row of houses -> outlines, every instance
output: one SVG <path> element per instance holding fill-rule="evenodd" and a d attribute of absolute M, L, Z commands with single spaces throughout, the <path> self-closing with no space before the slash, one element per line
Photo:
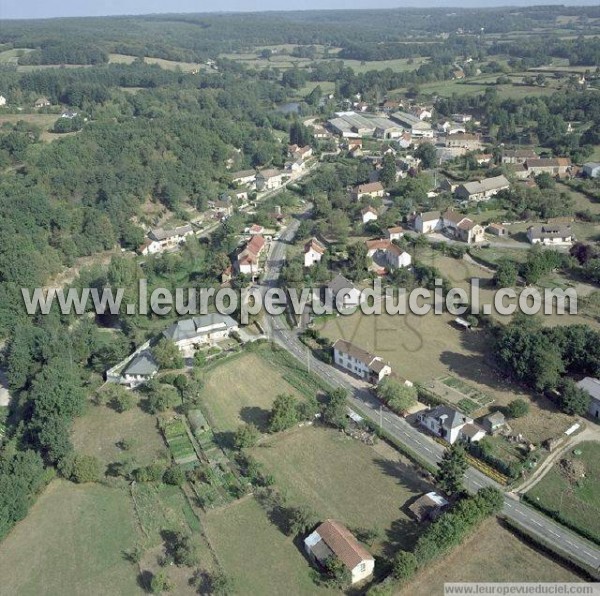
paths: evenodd
<path fill-rule="evenodd" d="M 285 171 L 272 168 L 257 171 L 253 170 L 248 170 L 238 171 L 231 174 L 232 183 L 248 187 L 249 189 L 261 192 L 268 190 L 273 190 L 281 187 L 285 181 L 286 177 L 290 177 L 290 172 L 295 172 L 299 169 L 304 169 L 303 163 L 296 168 L 291 167 L 299 160 L 294 160 L 294 162 L 288 162 L 288 166 Z"/>

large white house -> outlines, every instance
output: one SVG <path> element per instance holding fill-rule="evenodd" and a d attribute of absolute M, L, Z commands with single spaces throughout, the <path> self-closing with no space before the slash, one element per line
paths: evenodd
<path fill-rule="evenodd" d="M 547 225 L 535 226 L 530 226 L 527 231 L 527 237 L 531 244 L 556 245 L 570 245 L 573 241 L 573 234 L 571 226 L 567 225 L 557 225 L 545 224 Z"/>
<path fill-rule="evenodd" d="M 484 429 L 473 422 L 473 419 L 445 405 L 440 405 L 433 409 L 420 413 L 417 418 L 420 424 L 434 434 L 446 440 L 448 443 L 453 444 L 459 440 L 463 440 L 467 442 L 477 442 L 483 438 L 486 433 Z"/>
<path fill-rule="evenodd" d="M 305 550 L 310 559 L 324 568 L 332 557 L 338 558 L 351 574 L 351 583 L 355 584 L 367 579 L 372 575 L 374 567 L 374 559 L 366 549 L 361 545 L 347 528 L 339 522 L 332 520 L 327 520 L 322 523 L 304 540 Z"/>
<path fill-rule="evenodd" d="M 238 323 L 232 317 L 217 313 L 213 313 L 175 322 L 162 332 L 164 337 L 174 342 L 177 347 L 182 350 L 201 344 L 211 343 L 228 337 L 233 332 L 239 329 Z"/>
<path fill-rule="evenodd" d="M 342 339 L 338 339 L 333 345 L 334 359 L 335 364 L 345 369 L 355 375 L 371 383 L 376 384 L 380 382 L 384 377 L 390 375 L 392 372 L 391 366 L 380 357 L 376 356 Z"/>

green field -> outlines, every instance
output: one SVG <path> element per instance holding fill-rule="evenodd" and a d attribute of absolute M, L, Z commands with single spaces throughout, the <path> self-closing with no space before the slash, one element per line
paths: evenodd
<path fill-rule="evenodd" d="M 315 395 L 319 390 L 319 385 L 301 368 L 299 364 L 285 353 L 274 352 L 267 346 L 256 352 L 247 352 L 218 363 L 206 373 L 205 384 L 201 395 L 207 419 L 215 432 L 233 431 L 244 422 L 252 422 L 265 432 L 269 414 L 274 400 L 278 394 L 289 393 L 300 399 L 309 394 Z"/>
<path fill-rule="evenodd" d="M 398 548 L 410 548 L 413 544 L 418 525 L 403 510 L 404 504 L 412 497 L 432 489 L 415 472 L 410 463 L 384 442 L 380 442 L 373 447 L 329 429 L 319 428 L 305 428 L 253 449 L 253 454 L 274 477 L 276 486 L 284 492 L 292 505 L 307 505 L 321 519 L 334 518 L 340 520 L 350 528 L 376 529 L 381 536 L 374 546 L 374 552 L 391 551 Z"/>
<path fill-rule="evenodd" d="M 156 64 L 167 70 L 175 70 L 179 69 L 183 72 L 191 72 L 208 68 L 202 64 L 168 60 L 159 58 L 145 57 L 144 62 L 148 64 Z M 109 63 L 126 64 L 134 63 L 136 56 L 121 54 L 113 54 L 115 53 L 109 55 Z"/>
<path fill-rule="evenodd" d="M 576 449 L 581 450 L 583 454 L 577 455 L 570 451 L 562 457 L 567 459 L 582 462 L 584 466 L 585 476 L 576 482 L 569 481 L 556 464 L 527 494 L 528 500 L 537 503 L 546 510 L 557 512 L 561 518 L 574 527 L 593 534 L 600 540 L 600 519 L 597 514 L 600 507 L 600 443 L 594 442 L 588 442 L 577 445 Z"/>
<path fill-rule="evenodd" d="M 275 595 L 287 594 L 304 595 L 327 593 L 324 589 L 317 587 L 311 579 L 311 568 L 303 553 L 290 537 L 286 537 L 268 519 L 264 511 L 253 498 L 249 497 L 222 509 L 209 512 L 205 519 L 206 534 L 216 552 L 220 563 L 226 575 L 234 581 L 237 593 L 248 594 Z"/>
<path fill-rule="evenodd" d="M 142 593 L 136 582 L 136 569 L 123 558 L 123 550 L 134 547 L 137 537 L 133 507 L 126 491 L 95 485 L 77 486 L 64 481 L 54 481 L 40 497 L 26 519 L 16 526 L 9 536 L 0 545 L 0 593 L 27 596 L 73 594 L 119 594 L 126 595 Z"/>

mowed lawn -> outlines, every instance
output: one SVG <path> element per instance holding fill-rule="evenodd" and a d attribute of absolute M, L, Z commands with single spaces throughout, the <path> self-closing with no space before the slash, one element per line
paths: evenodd
<path fill-rule="evenodd" d="M 404 511 L 403 507 L 408 500 L 431 489 L 415 472 L 409 462 L 383 441 L 372 447 L 330 429 L 310 427 L 297 430 L 283 437 L 277 437 L 272 443 L 254 448 L 252 453 L 274 477 L 276 486 L 282 489 L 292 505 L 307 505 L 322 520 L 329 518 L 340 520 L 350 528 L 377 529 L 382 537 L 374 546 L 374 552 L 393 551 L 399 547 L 410 548 L 413 544 L 418 526 Z"/>
<path fill-rule="evenodd" d="M 462 544 L 441 560 L 435 562 L 419 573 L 413 581 L 406 585 L 398 592 L 398 596 L 442 596 L 444 582 L 578 582 L 584 580 L 574 572 L 565 567 L 528 545 L 504 527 L 495 518 L 486 521 Z"/>
<path fill-rule="evenodd" d="M 76 595 L 134 594 L 143 593 L 136 583 L 136 568 L 124 559 L 123 550 L 132 548 L 136 544 L 137 534 L 131 501 L 125 491 L 94 484 L 79 486 L 56 479 L 41 495 L 25 520 L 19 523 L 0 545 L 0 593 L 26 596 L 71 594 Z"/>
<path fill-rule="evenodd" d="M 205 384 L 201 396 L 208 420 L 215 431 L 235 431 L 239 425 L 245 422 L 252 422 L 265 432 L 268 422 L 268 417 L 274 400 L 278 394 L 285 393 L 301 398 L 300 393 L 284 380 L 279 368 L 270 364 L 262 357 L 255 353 L 246 353 L 240 356 L 232 358 L 210 370 L 206 375 Z"/>
<path fill-rule="evenodd" d="M 315 585 L 311 578 L 311 566 L 292 538 L 284 536 L 269 520 L 266 514 L 256 501 L 251 497 L 236 502 L 230 506 L 209 512 L 203 521 L 207 537 L 214 549 L 225 574 L 235 582 L 236 593 L 245 594 L 277 595 L 286 594 L 304 595 L 326 593 L 327 591 Z"/>
<path fill-rule="evenodd" d="M 600 442 L 586 442 L 577 445 L 576 449 L 583 451 L 579 456 L 570 451 L 564 455 L 563 459 L 583 462 L 585 467 L 585 477 L 576 482 L 570 482 L 558 468 L 556 464 L 527 494 L 529 498 L 535 501 L 548 510 L 559 512 L 562 517 L 574 526 L 595 534 L 600 540 L 600 518 L 598 514 L 600 507 Z"/>

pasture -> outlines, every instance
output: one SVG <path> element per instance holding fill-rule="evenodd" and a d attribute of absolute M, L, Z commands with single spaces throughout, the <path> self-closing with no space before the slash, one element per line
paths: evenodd
<path fill-rule="evenodd" d="M 0 593 L 33 596 L 40 594 L 57 595 L 66 593 L 99 595 L 104 594 L 127 595 L 144 593 L 136 582 L 136 569 L 123 557 L 123 551 L 134 547 L 138 537 L 132 503 L 126 491 L 94 484 L 79 486 L 60 480 L 55 480 L 38 499 L 26 519 L 19 523 L 0 545 L 0 575 L 2 582 Z"/>

